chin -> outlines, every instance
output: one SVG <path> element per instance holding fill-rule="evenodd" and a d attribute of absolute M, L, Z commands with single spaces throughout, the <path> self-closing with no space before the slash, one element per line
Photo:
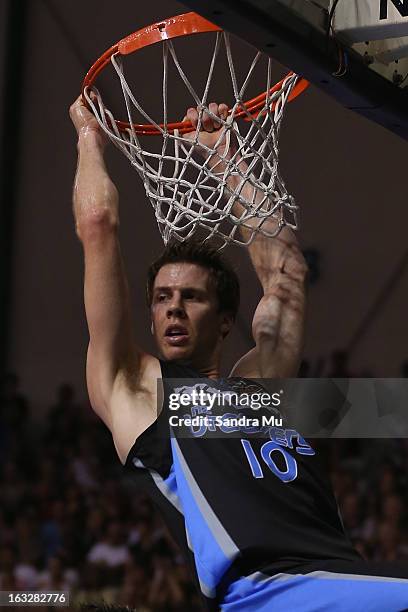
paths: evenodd
<path fill-rule="evenodd" d="M 162 356 L 166 361 L 185 360 L 191 360 L 191 350 L 187 347 L 165 347 L 165 349 L 161 351 Z"/>

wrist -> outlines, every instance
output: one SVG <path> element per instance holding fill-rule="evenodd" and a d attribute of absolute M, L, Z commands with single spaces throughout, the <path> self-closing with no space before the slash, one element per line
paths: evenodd
<path fill-rule="evenodd" d="M 78 149 L 97 149 L 103 152 L 107 143 L 107 139 L 105 135 L 100 132 L 100 130 L 89 126 L 84 126 L 79 130 L 78 135 Z"/>

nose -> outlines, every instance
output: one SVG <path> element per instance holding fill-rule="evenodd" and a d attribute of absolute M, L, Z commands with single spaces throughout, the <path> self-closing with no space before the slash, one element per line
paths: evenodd
<path fill-rule="evenodd" d="M 184 307 L 181 300 L 181 296 L 174 294 L 172 298 L 171 302 L 168 306 L 167 313 L 167 317 L 170 318 L 174 317 L 175 318 L 185 318 L 186 314 Z"/>

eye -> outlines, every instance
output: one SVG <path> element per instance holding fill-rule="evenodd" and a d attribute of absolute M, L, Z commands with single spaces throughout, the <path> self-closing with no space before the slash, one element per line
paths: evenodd
<path fill-rule="evenodd" d="M 183 296 L 185 300 L 192 300 L 197 298 L 197 296 L 195 292 L 193 291 L 186 291 Z"/>
<path fill-rule="evenodd" d="M 156 295 L 156 302 L 164 302 L 167 298 L 168 297 L 167 294 L 163 293 L 161 293 Z"/>

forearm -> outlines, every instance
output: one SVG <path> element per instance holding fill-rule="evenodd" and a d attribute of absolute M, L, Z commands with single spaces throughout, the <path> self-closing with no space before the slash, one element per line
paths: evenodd
<path fill-rule="evenodd" d="M 304 285 L 301 280 L 279 275 L 275 287 L 268 290 L 257 307 L 252 324 L 252 332 L 255 343 L 259 372 L 262 377 L 280 378 L 296 376 L 302 355 L 304 341 L 305 301 Z"/>
<path fill-rule="evenodd" d="M 84 287 L 84 302 L 91 342 L 95 345 L 97 341 L 101 346 L 105 341 L 107 347 L 106 351 L 111 353 L 113 360 L 117 362 L 126 357 L 125 353 L 130 339 L 133 335 L 129 289 L 118 237 L 115 230 L 95 229 L 83 229 L 83 243 L 85 264 Z"/>
<path fill-rule="evenodd" d="M 81 240 L 83 236 L 83 228 L 91 223 L 95 225 L 108 224 L 112 226 L 117 226 L 119 221 L 118 208 L 118 193 L 107 171 L 104 159 L 104 147 L 101 141 L 101 136 L 93 131 L 87 131 L 79 134 L 78 143 L 78 165 L 74 184 L 73 201 L 73 209 L 77 234 Z"/>
<path fill-rule="evenodd" d="M 240 233 L 244 242 L 248 243 L 248 250 L 253 266 L 265 293 L 272 287 L 276 280 L 276 271 L 283 271 L 289 259 L 294 257 L 303 259 L 300 252 L 296 235 L 289 226 L 284 226 L 279 229 L 279 218 L 272 216 L 262 219 L 253 217 L 244 220 L 244 224 L 240 225 Z M 231 193 L 236 193 L 255 208 L 259 207 L 265 209 L 274 203 L 268 201 L 263 190 L 255 185 L 255 179 L 248 176 L 248 167 L 245 161 L 236 156 L 235 160 L 239 173 L 230 174 L 226 182 Z M 232 209 L 233 215 L 239 219 L 247 217 L 247 210 L 238 197 L 234 203 Z M 269 236 L 257 231 L 251 241 L 251 236 L 260 225 Z M 236 155 L 233 150 L 230 155 Z"/>
<path fill-rule="evenodd" d="M 292 256 L 292 252 L 298 245 L 296 234 L 287 226 L 283 226 L 279 231 L 279 218 L 272 216 L 266 218 L 252 217 L 248 213 L 248 207 L 241 202 L 245 201 L 249 203 L 252 209 L 260 208 L 265 210 L 273 205 L 260 187 L 256 186 L 256 179 L 248 171 L 248 166 L 232 142 L 226 152 L 225 144 L 221 145 L 216 152 L 206 162 L 211 169 L 219 175 L 225 173 L 227 178 L 226 182 L 227 196 L 236 195 L 232 208 L 232 214 L 242 222 L 239 229 L 243 241 L 248 244 L 248 252 L 258 277 L 265 291 L 270 283 L 273 271 L 282 267 L 284 258 Z M 260 226 L 270 237 L 255 231 Z"/>
<path fill-rule="evenodd" d="M 244 243 L 248 244 L 248 252 L 265 293 L 273 283 L 276 270 L 283 270 L 286 261 L 299 256 L 296 237 L 289 227 L 279 227 L 279 218 L 271 216 L 262 218 L 251 216 L 253 209 L 261 210 L 267 213 L 274 205 L 272 199 L 252 172 L 252 168 L 242 156 L 238 144 L 231 130 L 220 128 L 221 121 L 227 122 L 228 110 L 227 105 L 211 103 L 208 108 L 212 114 L 212 119 L 207 113 L 203 113 L 198 141 L 197 150 L 203 158 L 204 166 L 225 184 L 224 197 L 233 199 L 232 214 L 236 219 Z M 194 128 L 198 129 L 199 112 L 195 109 L 188 109 L 187 116 Z M 197 131 L 189 139 L 197 138 Z M 269 236 L 256 231 L 259 228 Z"/>
<path fill-rule="evenodd" d="M 85 263 L 84 298 L 93 360 L 109 363 L 112 375 L 128 361 L 134 361 L 134 345 L 128 284 L 121 252 L 118 234 L 119 217 L 118 212 L 119 203 L 118 192 L 107 171 L 104 159 L 104 144 L 99 133 L 90 130 L 79 133 L 78 146 L 78 163 L 74 186 L 73 207 L 77 234 L 83 244 Z"/>

